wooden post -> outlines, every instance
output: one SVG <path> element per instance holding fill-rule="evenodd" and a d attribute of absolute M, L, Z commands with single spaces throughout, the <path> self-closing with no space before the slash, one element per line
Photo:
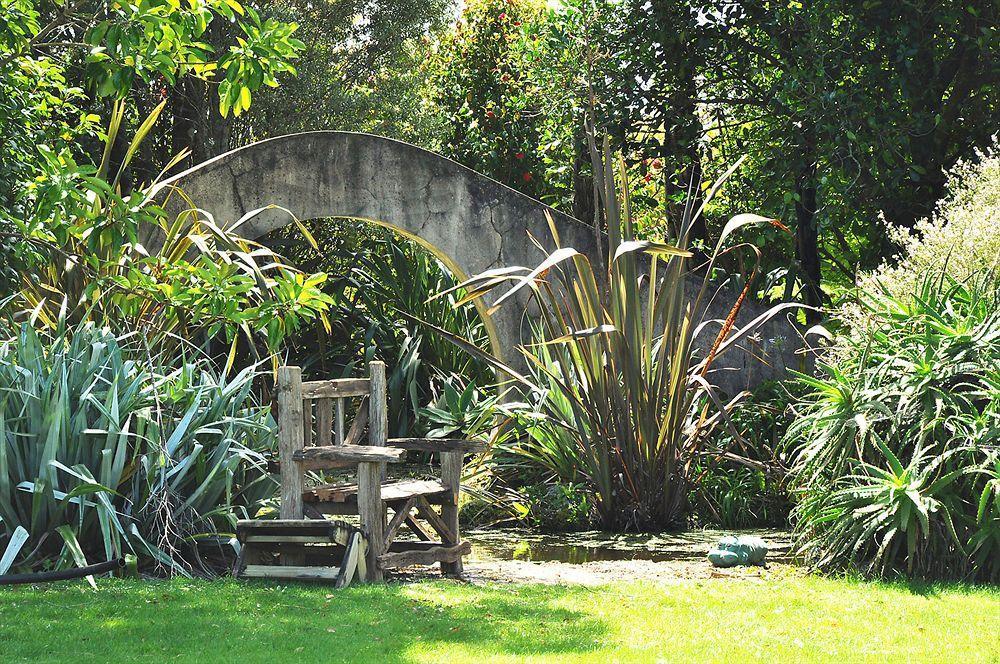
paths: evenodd
<path fill-rule="evenodd" d="M 304 449 L 303 404 L 301 382 L 301 368 L 294 366 L 283 366 L 278 369 L 277 379 L 278 433 L 281 491 L 280 515 L 282 519 L 303 519 L 302 495 L 304 488 L 304 480 L 302 468 L 291 458 L 295 452 Z"/>
<path fill-rule="evenodd" d="M 369 445 L 385 446 L 388 439 L 387 404 L 387 389 L 385 365 L 382 361 L 369 362 L 370 375 L 369 420 Z"/>
<path fill-rule="evenodd" d="M 441 516 L 453 536 L 443 543 L 450 546 L 459 544 L 461 540 L 459 526 L 459 506 L 460 482 L 462 473 L 464 452 L 459 451 L 441 453 L 441 463 L 442 483 L 451 491 L 451 497 L 442 503 Z M 463 571 L 463 563 L 460 556 L 455 562 L 441 562 L 442 574 L 449 576 L 460 576 Z"/>
<path fill-rule="evenodd" d="M 378 565 L 377 559 L 384 551 L 384 529 L 385 509 L 381 497 L 381 464 L 376 462 L 363 462 L 358 465 L 358 511 L 361 525 L 368 538 L 368 546 L 366 563 L 369 581 L 381 581 L 383 577 L 382 571 Z"/>

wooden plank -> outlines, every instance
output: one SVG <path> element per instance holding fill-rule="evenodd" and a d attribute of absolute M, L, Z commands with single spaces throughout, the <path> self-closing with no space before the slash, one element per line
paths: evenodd
<path fill-rule="evenodd" d="M 292 455 L 292 459 L 297 462 L 309 462 L 313 464 L 329 461 L 337 463 L 348 462 L 356 463 L 369 462 L 379 463 L 384 462 L 396 463 L 401 461 L 406 450 L 370 445 L 341 445 L 338 446 L 311 447 L 299 450 Z"/>
<path fill-rule="evenodd" d="M 454 534 L 454 532 L 446 522 L 444 518 L 432 509 L 429 503 L 422 497 L 418 497 L 416 501 L 416 506 L 419 514 L 441 537 L 443 542 L 451 544 L 457 543 L 457 539 Z"/>
<path fill-rule="evenodd" d="M 366 378 L 348 378 L 318 381 L 311 381 L 302 383 L 303 396 L 309 399 L 354 397 L 367 395 L 370 391 L 370 381 Z"/>
<path fill-rule="evenodd" d="M 428 565 L 437 562 L 444 564 L 451 564 L 460 563 L 463 556 L 468 554 L 471 550 L 471 544 L 466 542 L 451 546 L 444 546 L 425 549 L 385 553 L 378 557 L 378 563 L 382 569 L 401 567 L 406 567 L 412 565 Z"/>
<path fill-rule="evenodd" d="M 348 432 L 345 437 L 343 444 L 353 445 L 360 444 L 369 421 L 369 404 L 370 400 L 367 395 L 362 400 L 355 418 Z"/>
<path fill-rule="evenodd" d="M 374 361 L 369 364 L 370 376 L 369 425 L 369 446 L 384 446 L 388 438 L 387 403 L 387 389 L 385 363 L 378 361 Z"/>
<path fill-rule="evenodd" d="M 354 533 L 347 547 L 341 567 L 341 572 L 336 581 L 335 587 L 339 589 L 351 584 L 357 570 L 361 536 L 359 533 Z"/>
<path fill-rule="evenodd" d="M 336 435 L 334 440 L 334 444 L 341 445 L 345 444 L 345 405 L 343 397 L 336 399 Z"/>
<path fill-rule="evenodd" d="M 433 497 L 449 493 L 447 488 L 438 480 L 405 480 L 397 482 L 383 484 L 381 493 L 383 502 L 390 503 L 407 500 L 414 496 L 428 496 Z M 306 490 L 303 495 L 303 499 L 307 502 L 346 502 L 352 500 L 358 493 L 358 483 L 338 483 L 317 486 Z"/>
<path fill-rule="evenodd" d="M 328 446 L 332 444 L 333 440 L 333 419 L 334 399 L 330 398 L 321 398 L 316 400 L 316 435 L 315 440 L 317 446 Z M 341 402 L 338 398 L 337 403 Z"/>
<path fill-rule="evenodd" d="M 241 576 L 255 578 L 315 579 L 325 579 L 336 580 L 341 570 L 337 567 L 305 566 L 293 566 L 247 565 Z"/>
<path fill-rule="evenodd" d="M 239 520 L 237 523 L 237 529 L 276 528 L 304 528 L 321 529 L 341 528 L 352 529 L 353 527 L 347 522 L 335 520 L 298 518 L 300 519 L 261 519 Z"/>
<path fill-rule="evenodd" d="M 384 535 L 385 541 L 384 550 L 388 550 L 399 528 L 410 513 L 417 501 L 417 497 L 413 496 L 408 499 L 401 505 L 394 507 L 395 512 L 393 517 L 389 522 Z"/>
<path fill-rule="evenodd" d="M 249 543 L 325 543 L 332 544 L 337 542 L 333 536 L 323 535 L 299 535 L 280 534 L 276 535 L 248 535 L 245 541 Z"/>
<path fill-rule="evenodd" d="M 387 441 L 386 446 L 416 451 L 437 452 L 446 452 L 459 451 L 468 453 L 473 452 L 479 452 L 485 449 L 485 444 L 480 441 L 461 439 L 402 438 L 392 438 Z"/>
<path fill-rule="evenodd" d="M 356 576 L 359 582 L 363 583 L 367 581 L 369 577 L 368 573 L 367 560 L 368 547 L 367 540 L 362 536 L 359 541 Z"/>
<path fill-rule="evenodd" d="M 301 385 L 301 368 L 292 366 L 283 366 L 278 369 L 277 381 L 279 458 L 281 462 L 281 492 L 280 515 L 283 519 L 303 519 L 302 494 L 304 487 L 303 471 L 292 460 L 293 455 L 303 449 L 304 444 Z"/>
<path fill-rule="evenodd" d="M 448 535 L 442 532 L 442 538 L 447 545 L 459 545 L 460 540 L 459 519 L 459 510 L 458 506 L 463 463 L 463 452 L 452 451 L 441 454 L 441 471 L 442 483 L 447 486 L 451 494 L 450 499 L 442 502 L 441 509 L 441 517 L 447 528 L 451 531 Z M 463 563 L 460 556 L 454 561 L 442 561 L 442 573 L 449 576 L 461 576 L 463 569 Z"/>
<path fill-rule="evenodd" d="M 364 462 L 358 465 L 358 512 L 362 528 L 367 536 L 368 544 L 367 567 L 370 581 L 382 581 L 382 573 L 377 564 L 377 557 L 383 553 L 385 508 L 381 496 L 381 463 Z"/>

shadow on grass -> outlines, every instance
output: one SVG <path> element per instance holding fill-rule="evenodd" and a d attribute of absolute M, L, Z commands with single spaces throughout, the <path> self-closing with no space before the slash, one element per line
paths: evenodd
<path fill-rule="evenodd" d="M 489 657 L 587 654 L 598 648 L 609 627 L 593 617 L 566 607 L 575 591 L 569 590 L 554 600 L 551 591 L 528 587 L 469 588 L 447 583 L 366 586 L 337 591 L 318 585 L 275 586 L 264 583 L 204 583 L 176 582 L 117 583 L 96 592 L 77 587 L 0 595 L 0 651 L 17 654 L 17 659 L 100 661 L 122 657 L 130 661 L 169 659 L 205 661 L 228 655 L 239 661 L 413 661 L 417 659 L 439 660 L 444 651 Z"/>

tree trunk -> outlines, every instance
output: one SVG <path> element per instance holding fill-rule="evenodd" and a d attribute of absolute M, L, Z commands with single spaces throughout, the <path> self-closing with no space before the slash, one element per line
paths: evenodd
<path fill-rule="evenodd" d="M 818 229 L 815 218 L 817 207 L 816 164 L 813 159 L 801 168 L 796 184 L 797 199 L 795 205 L 796 223 L 796 257 L 801 269 L 801 274 L 804 284 L 804 297 L 806 304 L 818 309 L 822 305 L 823 299 L 821 286 L 822 280 L 818 238 Z M 806 318 L 811 324 L 819 321 L 821 312 L 809 310 Z"/>

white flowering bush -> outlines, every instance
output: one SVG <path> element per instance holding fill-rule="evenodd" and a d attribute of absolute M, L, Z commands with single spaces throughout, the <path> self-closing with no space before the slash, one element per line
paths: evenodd
<path fill-rule="evenodd" d="M 939 205 L 935 214 L 917 223 L 912 232 L 901 229 L 890 231 L 892 239 L 902 247 L 901 256 L 896 264 L 887 264 L 860 279 L 862 290 L 870 290 L 876 280 L 893 295 L 898 297 L 913 293 L 924 275 L 943 271 L 960 282 L 979 271 L 1000 267 L 1000 144 L 995 136 L 992 148 L 977 154 L 975 159 L 959 162 L 949 173 L 948 195 Z"/>

